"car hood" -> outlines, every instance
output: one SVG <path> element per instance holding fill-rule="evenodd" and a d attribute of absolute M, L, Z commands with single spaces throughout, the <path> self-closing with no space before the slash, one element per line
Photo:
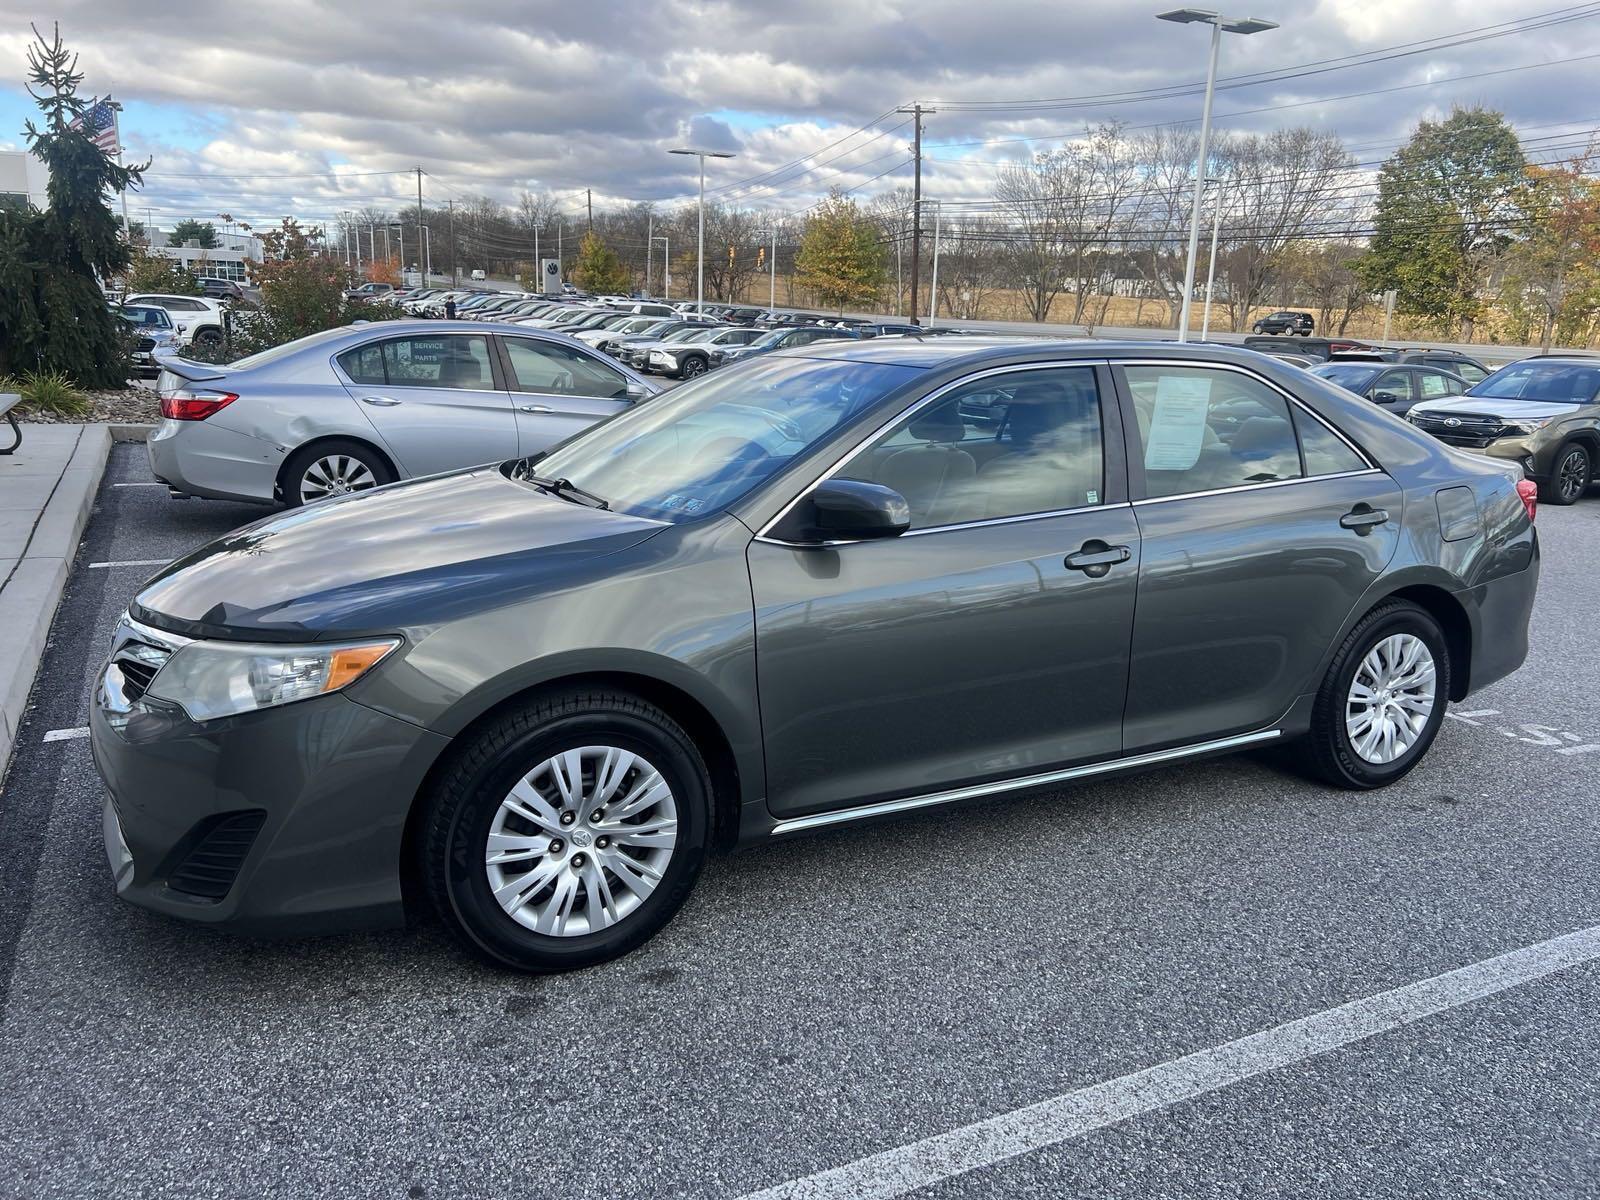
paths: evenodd
<path fill-rule="evenodd" d="M 1487 397 L 1463 396 L 1446 400 L 1430 400 L 1416 404 L 1410 411 L 1416 414 L 1438 415 L 1465 414 L 1494 416 L 1509 420 L 1525 420 L 1567 416 L 1582 406 L 1574 402 L 1531 401 Z"/>
<path fill-rule="evenodd" d="M 573 565 L 634 546 L 667 526 L 659 522 L 581 505 L 509 478 L 493 466 L 400 484 L 284 512 L 235 531 L 168 565 L 139 593 L 132 610 L 136 619 L 186 635 L 266 640 L 309 640 L 416 628 L 500 607 L 569 581 Z"/>

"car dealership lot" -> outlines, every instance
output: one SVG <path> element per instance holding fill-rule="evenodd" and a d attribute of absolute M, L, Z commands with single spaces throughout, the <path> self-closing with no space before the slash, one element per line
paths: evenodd
<path fill-rule="evenodd" d="M 1600 698 L 1589 685 L 1600 644 L 1593 622 L 1600 498 L 1538 514 L 1546 556 L 1528 666 L 1458 707 L 1428 759 L 1394 789 L 1363 795 L 1320 789 L 1253 757 L 1221 760 L 788 842 L 717 859 L 680 917 L 640 953 L 582 974 L 530 980 L 479 967 L 431 925 L 406 934 L 252 943 L 169 922 L 115 901 L 101 846 L 99 785 L 78 729 L 112 622 L 152 568 L 103 564 L 160 562 L 267 510 L 206 501 L 172 502 L 150 481 L 141 446 L 116 447 L 0 803 L 0 980 L 6 981 L 0 1064 L 9 1102 L 0 1113 L 0 1156 L 18 1193 L 79 1196 L 114 1192 L 402 1196 L 742 1194 L 826 1170 L 1600 922 L 1595 781 L 1600 777 Z M 1590 962 L 1097 1132 L 933 1183 L 926 1195 L 1572 1195 L 1594 1185 L 1600 967 Z"/>

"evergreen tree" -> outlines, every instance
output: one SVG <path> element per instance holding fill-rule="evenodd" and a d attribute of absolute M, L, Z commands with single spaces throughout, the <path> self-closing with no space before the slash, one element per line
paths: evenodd
<path fill-rule="evenodd" d="M 858 206 L 835 190 L 808 219 L 796 258 L 797 282 L 817 295 L 822 303 L 841 312 L 848 305 L 865 305 L 875 300 L 886 278 L 885 253 L 877 227 L 860 210 Z"/>
<path fill-rule="evenodd" d="M 577 261 L 572 272 L 574 282 L 583 290 L 596 294 L 628 292 L 632 285 L 632 275 L 615 252 L 605 245 L 595 233 L 589 231 L 582 240 Z"/>
<path fill-rule="evenodd" d="M 182 246 L 191 241 L 196 242 L 200 248 L 207 249 L 216 248 L 218 244 L 216 228 L 212 222 L 201 222 L 192 218 L 179 221 L 174 225 L 169 238 L 170 244 L 174 246 Z"/>
<path fill-rule="evenodd" d="M 143 168 L 115 164 L 83 130 L 68 127 L 99 101 L 79 99 L 76 91 L 84 76 L 76 70 L 77 58 L 64 47 L 58 29 L 49 42 L 35 30 L 36 43 L 29 48 L 29 92 L 43 114 L 42 128 L 29 121 L 25 130 L 31 152 L 49 167 L 46 211 L 0 211 L 0 374 L 40 370 L 59 372 L 83 387 L 120 387 L 127 376 L 127 343 L 122 323 L 108 306 L 100 281 L 125 270 L 129 254 L 106 194 L 139 184 Z"/>

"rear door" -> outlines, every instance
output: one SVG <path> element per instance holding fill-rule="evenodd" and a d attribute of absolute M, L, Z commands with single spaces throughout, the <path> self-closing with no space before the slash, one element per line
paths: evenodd
<path fill-rule="evenodd" d="M 517 457 L 518 431 L 510 395 L 504 387 L 486 335 L 425 333 L 387 339 L 344 352 L 336 359 L 346 386 L 406 474 L 418 476 Z"/>
<path fill-rule="evenodd" d="M 1124 731 L 1126 752 L 1132 754 L 1270 729 L 1318 685 L 1319 664 L 1352 610 L 1388 564 L 1399 542 L 1402 496 L 1399 487 L 1329 425 L 1274 384 L 1242 368 L 1168 361 L 1125 364 L 1117 369 L 1128 441 L 1130 483 L 1142 549 Z"/>
<path fill-rule="evenodd" d="M 503 353 L 506 375 L 513 394 L 520 456 L 537 454 L 628 407 L 630 378 L 597 354 L 557 341 L 506 334 L 497 337 Z"/>

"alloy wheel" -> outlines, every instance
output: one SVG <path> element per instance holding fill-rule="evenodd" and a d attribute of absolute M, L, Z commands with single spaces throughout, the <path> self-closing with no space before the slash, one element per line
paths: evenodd
<path fill-rule="evenodd" d="M 682 374 L 685 379 L 691 379 L 697 377 L 705 372 L 706 366 L 699 358 L 694 358 L 687 361 L 682 369 Z"/>
<path fill-rule="evenodd" d="M 1369 764 L 1388 765 L 1407 753 L 1421 739 L 1436 706 L 1436 664 L 1427 644 L 1414 634 L 1389 635 L 1375 644 L 1362 660 L 1351 683 L 1346 702 L 1346 729 L 1353 751 Z"/>
<path fill-rule="evenodd" d="M 367 465 L 358 458 L 341 454 L 332 454 L 316 460 L 305 470 L 300 483 L 300 498 L 303 503 L 309 503 L 326 498 L 376 487 L 378 481 Z"/>
<path fill-rule="evenodd" d="M 1575 447 L 1564 456 L 1558 469 L 1558 484 L 1562 499 L 1567 502 L 1576 501 L 1587 486 L 1588 461 L 1587 456 L 1581 449 Z"/>
<path fill-rule="evenodd" d="M 613 746 L 593 745 L 567 750 L 544 760 L 520 779 L 501 802 L 491 824 L 485 848 L 485 871 L 490 889 L 505 913 L 535 933 L 558 937 L 575 937 L 604 930 L 627 918 L 655 892 L 672 857 L 678 834 L 678 813 L 672 790 L 659 770 L 641 755 Z"/>

